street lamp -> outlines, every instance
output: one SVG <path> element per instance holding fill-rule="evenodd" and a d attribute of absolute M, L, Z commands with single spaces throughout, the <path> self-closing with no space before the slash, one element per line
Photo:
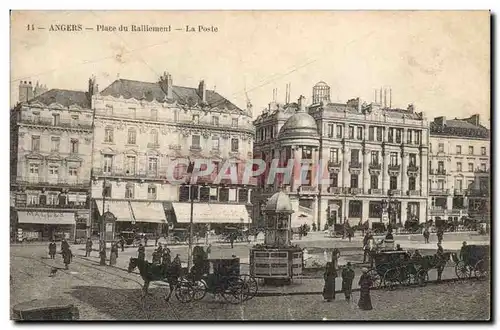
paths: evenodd
<path fill-rule="evenodd" d="M 190 271 L 192 263 L 192 256 L 193 234 L 193 220 L 194 206 L 194 202 L 193 185 L 191 181 L 191 176 L 193 172 L 194 164 L 195 163 L 190 161 L 188 166 L 187 171 L 189 175 L 189 189 L 190 211 L 190 223 L 189 236 L 188 257 L 188 272 Z"/>

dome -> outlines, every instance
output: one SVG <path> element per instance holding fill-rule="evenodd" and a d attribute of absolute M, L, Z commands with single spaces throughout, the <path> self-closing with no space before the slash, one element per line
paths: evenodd
<path fill-rule="evenodd" d="M 323 81 L 321 81 L 317 83 L 316 84 L 314 87 L 329 87 L 327 83 Z"/>
<path fill-rule="evenodd" d="M 286 193 L 282 192 L 277 192 L 269 198 L 264 209 L 265 212 L 274 212 L 289 213 L 293 213 L 293 211 L 290 199 Z"/>
<path fill-rule="evenodd" d="M 279 134 L 279 138 L 289 138 L 300 137 L 319 138 L 319 136 L 316 121 L 312 116 L 305 112 L 298 112 L 288 119 L 282 127 Z"/>

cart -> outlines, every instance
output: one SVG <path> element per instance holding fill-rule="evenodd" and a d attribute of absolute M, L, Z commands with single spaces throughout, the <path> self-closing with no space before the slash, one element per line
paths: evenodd
<path fill-rule="evenodd" d="M 252 276 L 246 275 L 240 275 L 240 263 L 238 258 L 230 259 L 208 259 L 207 261 L 213 270 L 213 273 L 203 274 L 195 274 L 192 272 L 185 278 L 181 281 L 190 283 L 184 287 L 194 290 L 190 295 L 195 302 L 201 300 L 209 293 L 222 296 L 228 303 L 237 304 L 252 299 L 256 294 L 258 290 L 257 281 Z"/>
<path fill-rule="evenodd" d="M 482 279 L 486 278 L 489 274 L 490 252 L 490 247 L 487 245 L 466 245 L 464 248 L 463 246 L 461 250 L 460 257 L 453 253 L 452 257 L 455 264 L 455 271 L 458 278 L 462 279 L 466 278 L 470 278 L 474 276 L 478 279 Z"/>
<path fill-rule="evenodd" d="M 408 251 L 397 251 L 392 250 L 388 251 L 383 251 L 376 253 L 373 255 L 375 267 L 370 269 L 368 273 L 372 280 L 372 285 L 374 288 L 379 287 L 385 287 L 389 289 L 393 289 L 398 285 L 407 282 L 407 278 L 409 277 L 410 270 L 407 266 L 407 264 L 410 260 Z"/>

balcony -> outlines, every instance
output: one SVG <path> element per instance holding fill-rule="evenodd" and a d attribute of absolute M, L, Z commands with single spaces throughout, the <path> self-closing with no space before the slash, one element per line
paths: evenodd
<path fill-rule="evenodd" d="M 375 189 L 371 188 L 373 189 L 369 189 L 369 193 L 372 195 L 381 195 L 382 193 L 382 189 Z"/>
<path fill-rule="evenodd" d="M 202 150 L 201 146 L 197 145 L 193 145 L 191 146 L 190 147 L 190 151 L 200 152 Z"/>
<path fill-rule="evenodd" d="M 349 190 L 350 194 L 355 195 L 361 194 L 362 193 L 362 189 L 360 188 L 350 188 Z"/>
<path fill-rule="evenodd" d="M 400 165 L 398 164 L 389 164 L 388 167 L 388 171 L 395 171 L 399 172 L 400 170 Z"/>
<path fill-rule="evenodd" d="M 317 191 L 317 187 L 313 186 L 300 186 L 299 191 L 301 193 L 316 193 Z"/>
<path fill-rule="evenodd" d="M 474 172 L 477 173 L 489 173 L 489 169 L 486 169 L 476 168 Z"/>
<path fill-rule="evenodd" d="M 421 191 L 419 190 L 408 190 L 407 193 L 408 196 L 420 196 Z"/>
<path fill-rule="evenodd" d="M 148 143 L 147 146 L 147 148 L 153 149 L 157 149 L 161 147 L 160 146 L 159 143 Z"/>
<path fill-rule="evenodd" d="M 183 147 L 179 144 L 169 144 L 169 149 L 172 150 L 181 150 L 182 148 Z"/>
<path fill-rule="evenodd" d="M 457 196 L 463 196 L 467 194 L 467 190 L 465 189 L 454 189 L 454 195 Z"/>
<path fill-rule="evenodd" d="M 432 209 L 431 207 L 429 211 L 430 215 L 434 215 L 438 216 L 440 215 L 444 215 L 446 210 L 445 208 L 437 207 L 433 207 Z"/>
<path fill-rule="evenodd" d="M 397 189 L 389 189 L 388 191 L 388 195 L 393 196 L 401 196 L 401 190 Z"/>
<path fill-rule="evenodd" d="M 448 189 L 430 189 L 429 193 L 432 195 L 444 195 L 442 196 L 448 195 L 449 191 Z"/>
<path fill-rule="evenodd" d="M 419 167 L 415 165 L 410 165 L 407 167 L 407 171 L 410 172 L 417 173 L 419 171 Z"/>
<path fill-rule="evenodd" d="M 340 172 L 341 164 L 340 162 L 336 161 L 328 161 L 328 168 L 329 172 L 338 173 Z"/>
<path fill-rule="evenodd" d="M 80 210 L 85 209 L 89 209 L 89 207 L 88 203 L 86 203 L 76 204 L 71 202 L 67 204 L 29 204 L 18 202 L 16 202 L 16 207 L 22 208 L 45 209 L 76 209 Z"/>
<path fill-rule="evenodd" d="M 55 178 L 54 179 L 41 177 L 37 177 L 33 176 L 34 177 L 16 177 L 15 179 L 16 183 L 24 185 L 43 186 L 69 187 L 81 188 L 85 188 L 90 187 L 90 180 L 87 179 L 83 180 Z"/>
<path fill-rule="evenodd" d="M 342 194 L 343 189 L 340 187 L 330 187 L 332 186 L 328 187 L 328 192 L 334 194 Z"/>
<path fill-rule="evenodd" d="M 446 170 L 444 169 L 430 169 L 429 172 L 429 174 L 436 175 L 446 175 Z"/>
<path fill-rule="evenodd" d="M 57 125 L 54 125 L 52 120 L 46 119 L 25 118 L 21 118 L 18 122 L 20 124 L 32 125 L 49 127 L 60 128 L 75 129 L 92 130 L 92 123 L 82 123 L 60 120 Z"/>
<path fill-rule="evenodd" d="M 370 163 L 369 165 L 369 169 L 372 170 L 381 170 L 381 164 L 379 163 Z"/>
<path fill-rule="evenodd" d="M 361 169 L 361 163 L 358 161 L 351 161 L 353 162 L 349 162 L 349 166 L 350 170 L 351 168 L 356 169 Z"/>

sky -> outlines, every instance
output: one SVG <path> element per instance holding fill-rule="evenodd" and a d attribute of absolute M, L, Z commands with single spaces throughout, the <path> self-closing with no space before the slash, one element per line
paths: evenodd
<path fill-rule="evenodd" d="M 205 80 L 208 89 L 214 89 L 241 108 L 246 106 L 245 89 L 254 107 L 254 118 L 272 101 L 273 89 L 278 89 L 278 102 L 284 102 L 286 84 L 291 83 L 291 101 L 303 95 L 311 102 L 312 88 L 318 81 L 325 81 L 331 88 L 331 101 L 342 102 L 358 97 L 367 102 L 374 101 L 374 90 L 381 87 L 392 88 L 392 107 L 406 108 L 412 102 L 417 112 L 423 111 L 429 119 L 439 116 L 463 118 L 478 113 L 484 126 L 490 127 L 490 14 L 486 11 L 299 11 L 251 11 L 171 12 L 161 11 L 137 12 L 118 11 L 28 12 L 11 13 L 11 106 L 18 102 L 18 82 L 26 80 L 45 84 L 50 88 L 86 90 L 90 76 L 95 74 L 100 91 L 118 78 L 155 82 L 163 72 L 170 72 L 174 85 L 197 87 L 200 80 Z M 172 32 L 97 31 L 97 25 L 128 26 L 133 25 L 172 26 Z M 51 24 L 82 24 L 82 31 L 50 31 Z M 185 32 L 187 25 L 194 27 L 217 28 L 217 32 Z"/>

